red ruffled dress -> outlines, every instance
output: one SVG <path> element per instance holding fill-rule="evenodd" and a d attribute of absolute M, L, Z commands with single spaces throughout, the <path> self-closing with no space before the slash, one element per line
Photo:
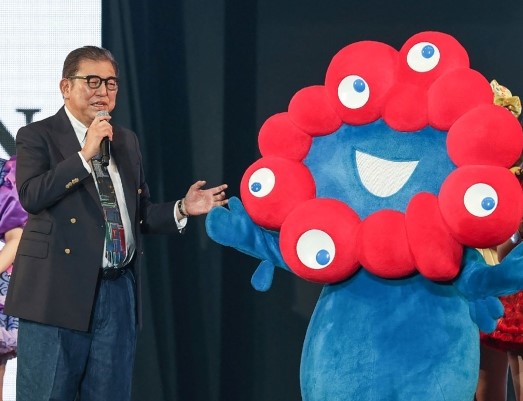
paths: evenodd
<path fill-rule="evenodd" d="M 480 339 L 482 344 L 504 351 L 523 352 L 523 290 L 511 295 L 499 297 L 505 309 L 504 316 L 499 319 L 495 331 L 489 334 L 480 333 Z M 494 250 L 487 249 L 481 250 L 486 262 L 492 265 L 498 263 L 497 256 Z"/>

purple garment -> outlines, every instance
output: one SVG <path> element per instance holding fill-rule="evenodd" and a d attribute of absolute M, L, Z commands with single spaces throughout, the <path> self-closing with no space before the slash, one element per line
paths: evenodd
<path fill-rule="evenodd" d="M 23 227 L 27 220 L 27 213 L 20 204 L 16 187 L 15 175 L 16 157 L 14 156 L 6 161 L 0 158 L 0 239 L 4 238 L 6 232 L 17 227 Z"/>
<path fill-rule="evenodd" d="M 16 188 L 15 177 L 16 156 L 12 156 L 9 160 L 0 159 L 0 241 L 3 242 L 6 232 L 17 227 L 23 227 L 27 220 L 27 213 L 20 204 Z M 0 274 L 0 359 L 8 359 L 16 356 L 18 325 L 18 319 L 4 314 L 4 304 L 9 282 L 11 267 L 8 270 Z"/>

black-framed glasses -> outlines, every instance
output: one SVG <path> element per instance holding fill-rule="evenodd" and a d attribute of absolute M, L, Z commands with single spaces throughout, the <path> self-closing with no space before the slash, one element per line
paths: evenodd
<path fill-rule="evenodd" d="M 88 86 L 92 89 L 98 89 L 104 82 L 107 90 L 113 91 L 118 89 L 118 78 L 114 77 L 102 78 L 96 75 L 89 75 L 85 76 L 71 76 L 67 78 L 72 79 L 82 79 L 86 80 Z"/>

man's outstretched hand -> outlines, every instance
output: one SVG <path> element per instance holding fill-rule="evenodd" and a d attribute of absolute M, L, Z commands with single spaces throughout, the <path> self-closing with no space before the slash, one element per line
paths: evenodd
<path fill-rule="evenodd" d="M 189 189 L 184 199 L 184 204 L 185 210 L 188 215 L 199 215 L 208 213 L 213 207 L 227 205 L 228 200 L 224 191 L 227 189 L 227 184 L 223 184 L 209 189 L 201 189 L 206 183 L 206 181 L 201 180 L 194 183 Z"/>

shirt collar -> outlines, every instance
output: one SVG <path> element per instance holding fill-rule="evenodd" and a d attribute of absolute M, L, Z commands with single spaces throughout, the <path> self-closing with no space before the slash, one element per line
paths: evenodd
<path fill-rule="evenodd" d="M 72 125 L 76 135 L 80 144 L 84 144 L 86 134 L 88 127 L 87 127 L 76 118 L 74 116 L 67 108 L 68 107 L 64 106 L 65 111 Z"/>

